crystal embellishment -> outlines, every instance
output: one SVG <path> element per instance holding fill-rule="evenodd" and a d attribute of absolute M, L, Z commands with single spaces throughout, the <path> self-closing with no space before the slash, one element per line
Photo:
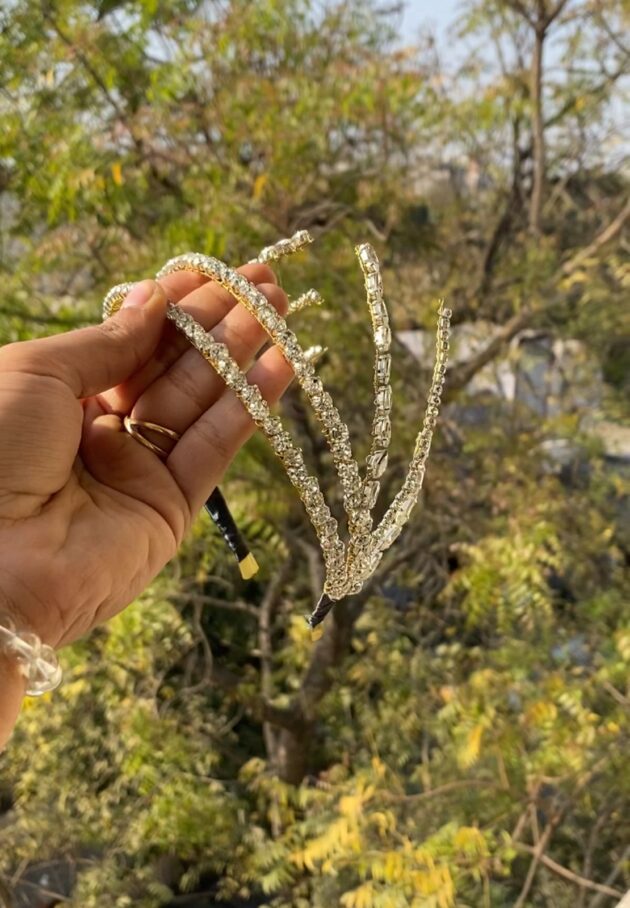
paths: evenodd
<path fill-rule="evenodd" d="M 335 601 L 359 591 L 378 565 L 383 553 L 401 532 L 420 493 L 446 373 L 451 312 L 440 303 L 434 369 L 426 411 L 403 485 L 376 528 L 372 528 L 372 510 L 379 494 L 380 480 L 386 469 L 391 432 L 391 332 L 383 291 L 379 260 L 370 244 L 362 244 L 355 249 L 362 270 L 376 353 L 374 363 L 374 407 L 370 447 L 363 475 L 353 454 L 349 431 L 334 403 L 312 366 L 323 348 L 303 349 L 293 331 L 261 292 L 242 275 L 215 258 L 191 252 L 169 260 L 157 275 L 158 279 L 178 271 L 195 271 L 220 284 L 257 319 L 292 367 L 303 392 L 318 421 L 340 483 L 348 530 L 347 542 L 341 540 L 338 526 L 324 497 L 317 478 L 309 474 L 302 454 L 278 417 L 273 416 L 258 387 L 250 383 L 223 343 L 216 342 L 181 306 L 169 304 L 166 315 L 237 395 L 258 427 L 265 434 L 301 498 L 319 540 L 326 570 L 323 594 L 308 622 L 313 628 L 323 619 Z M 252 262 L 275 262 L 300 250 L 313 241 L 307 231 L 301 231 L 262 250 Z M 120 284 L 108 292 L 103 303 L 104 318 L 119 309 L 132 284 Z M 289 314 L 322 302 L 316 290 L 308 290 L 289 306 Z"/>

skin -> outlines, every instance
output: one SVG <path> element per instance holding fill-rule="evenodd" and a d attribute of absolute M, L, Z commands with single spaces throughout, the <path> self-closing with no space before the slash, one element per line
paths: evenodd
<path fill-rule="evenodd" d="M 190 273 L 177 273 L 158 283 L 147 281 L 138 284 L 119 312 L 103 324 L 48 338 L 8 345 L 0 350 L 0 612 L 8 613 L 21 629 L 33 631 L 55 649 L 72 642 L 125 608 L 151 581 L 176 552 L 189 527 L 236 453 L 255 428 L 244 408 L 199 354 L 165 320 L 166 298 L 178 302 L 229 348 L 270 403 L 278 399 L 293 377 L 289 365 L 274 347 L 252 362 L 267 338 L 257 322 L 219 286 Z M 19 713 L 25 685 L 14 659 L 0 655 L 0 748 L 6 743 Z M 172 428 L 182 436 L 164 460 L 137 442 L 121 426 L 125 413 Z M 252 264 L 239 269 L 284 314 L 288 301 L 267 265 Z M 165 438 L 154 439 L 163 447 Z"/>

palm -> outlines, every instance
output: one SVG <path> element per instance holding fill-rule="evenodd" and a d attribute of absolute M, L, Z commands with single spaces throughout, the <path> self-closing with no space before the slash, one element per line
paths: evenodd
<path fill-rule="evenodd" d="M 126 435 L 105 432 L 93 419 L 102 409 L 96 398 L 81 404 L 70 389 L 55 380 L 35 375 L 0 375 L 0 397 L 16 401 L 3 420 L 2 475 L 0 482 L 0 552 L 10 556 L 10 563 L 3 564 L 3 592 L 27 611 L 50 612 L 63 633 L 59 643 L 76 637 L 113 614 L 134 598 L 174 553 L 185 527 L 183 497 L 165 464 Z"/>

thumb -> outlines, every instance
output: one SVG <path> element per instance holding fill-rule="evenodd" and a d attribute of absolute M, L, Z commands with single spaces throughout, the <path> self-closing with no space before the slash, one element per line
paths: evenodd
<path fill-rule="evenodd" d="M 141 367 L 156 349 L 164 325 L 166 309 L 166 296 L 161 286 L 153 280 L 144 280 L 134 286 L 124 301 L 120 310 L 101 324 L 17 345 L 15 368 L 60 379 L 70 387 L 78 398 L 85 398 L 118 385 Z"/>

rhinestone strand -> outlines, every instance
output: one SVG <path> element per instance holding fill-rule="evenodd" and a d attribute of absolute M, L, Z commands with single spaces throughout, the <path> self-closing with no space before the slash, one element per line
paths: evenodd
<path fill-rule="evenodd" d="M 297 231 L 291 238 L 282 239 L 270 246 L 263 248 L 256 258 L 252 259 L 249 263 L 268 263 L 277 261 L 284 257 L 294 254 L 314 241 L 307 230 Z M 294 300 L 290 300 L 289 304 L 288 313 L 293 314 L 313 305 L 321 305 L 323 300 L 319 292 L 314 289 L 310 289 Z"/>
<path fill-rule="evenodd" d="M 345 581 L 345 547 L 338 536 L 338 525 L 326 503 L 317 478 L 309 473 L 305 464 L 302 452 L 294 443 L 290 435 L 285 431 L 279 418 L 274 416 L 256 384 L 249 384 L 246 375 L 232 358 L 226 345 L 217 341 L 197 323 L 195 319 L 178 306 L 170 305 L 166 315 L 219 374 L 229 388 L 235 392 L 260 430 L 264 433 L 284 465 L 290 480 L 298 492 L 316 532 L 325 557 L 326 571 L 332 589 L 342 589 Z"/>
<path fill-rule="evenodd" d="M 243 276 L 215 258 L 198 254 L 188 253 L 170 260 L 157 274 L 158 279 L 177 271 L 192 270 L 199 272 L 216 281 L 230 292 L 259 322 L 293 368 L 297 379 L 312 407 L 330 449 L 341 483 L 344 507 L 347 513 L 350 532 L 359 532 L 366 526 L 366 513 L 361 507 L 361 484 L 358 465 L 353 456 L 348 430 L 332 400 L 305 354 L 295 334 L 263 294 Z M 284 254 L 290 254 L 291 246 L 286 244 Z"/>
<path fill-rule="evenodd" d="M 448 341 L 451 312 L 440 303 L 436 358 L 427 406 L 406 479 L 377 529 L 372 530 L 371 511 L 378 495 L 379 480 L 385 470 L 391 431 L 390 330 L 383 294 L 379 263 L 373 248 L 365 243 L 356 249 L 363 272 L 376 349 L 374 372 L 375 399 L 371 446 L 363 482 L 352 454 L 348 430 L 312 366 L 322 349 L 317 347 L 304 351 L 284 320 L 261 293 L 241 275 L 215 258 L 191 253 L 170 260 L 158 274 L 157 279 L 181 269 L 199 272 L 223 285 L 258 320 L 291 365 L 317 417 L 330 448 L 341 483 L 348 520 L 349 539 L 347 547 L 339 537 L 338 526 L 324 498 L 317 478 L 308 473 L 302 453 L 277 417 L 273 416 L 258 387 L 250 383 L 227 349 L 180 307 L 169 304 L 166 317 L 181 331 L 237 395 L 261 431 L 266 435 L 302 500 L 319 539 L 327 571 L 323 598 L 335 601 L 360 590 L 406 522 L 420 492 L 440 403 L 448 355 Z M 276 261 L 312 241 L 305 230 L 264 249 L 254 261 Z M 107 294 L 102 308 L 106 317 L 117 310 L 133 284 L 120 284 Z M 330 607 L 323 604 L 315 624 Z M 299 299 L 315 292 L 310 290 Z"/>
<path fill-rule="evenodd" d="M 314 241 L 308 230 L 300 230 L 295 233 L 289 238 L 285 238 L 281 239 L 272 245 L 263 248 L 255 258 L 250 260 L 250 263 L 268 263 L 280 260 L 282 258 L 294 254 Z"/>
<path fill-rule="evenodd" d="M 315 305 L 322 305 L 323 300 L 320 294 L 315 289 L 310 289 L 297 298 L 289 301 L 288 314 L 290 315 L 294 314 L 308 307 Z"/>
<path fill-rule="evenodd" d="M 376 503 L 380 489 L 380 480 L 387 467 L 389 446 L 391 439 L 391 417 L 392 395 L 390 382 L 391 364 L 390 348 L 391 342 L 391 332 L 388 313 L 383 296 L 383 287 L 378 258 L 372 246 L 366 243 L 357 246 L 355 250 L 363 273 L 368 307 L 370 313 L 375 351 L 373 378 L 374 396 L 374 408 L 371 433 L 372 438 L 370 450 L 366 459 L 366 465 L 361 494 L 362 499 L 361 506 L 366 519 L 362 531 L 351 536 L 348 545 L 348 574 L 356 578 L 350 590 L 357 592 L 362 588 L 365 573 L 371 574 L 370 565 L 378 563 L 372 558 L 371 532 L 372 528 L 372 511 Z"/>
<path fill-rule="evenodd" d="M 178 306 L 169 303 L 166 316 L 212 366 L 225 382 L 237 395 L 256 424 L 266 436 L 275 452 L 282 461 L 290 480 L 298 492 L 318 537 L 323 552 L 326 569 L 326 589 L 343 597 L 346 586 L 345 547 L 338 534 L 338 525 L 325 500 L 317 478 L 308 473 L 301 451 L 283 427 L 280 419 L 272 414 L 258 387 L 248 382 L 247 377 L 232 358 L 226 345 L 216 341 L 193 317 Z M 121 284 L 111 289 L 104 300 L 103 308 L 104 318 L 118 310 L 133 284 Z"/>
<path fill-rule="evenodd" d="M 390 347 L 391 343 L 391 333 L 388 313 L 383 296 L 383 288 L 378 259 L 374 250 L 369 244 L 363 244 L 355 249 L 364 275 L 367 301 L 372 323 L 375 351 L 373 386 L 374 386 L 374 410 L 371 434 L 372 438 L 370 451 L 367 457 L 363 491 L 363 506 L 371 511 L 375 504 L 380 490 L 380 480 L 387 467 L 389 446 L 391 439 L 391 422 L 392 392 L 390 383 L 391 363 Z"/>
<path fill-rule="evenodd" d="M 408 519 L 421 491 L 425 474 L 426 464 L 430 451 L 433 433 L 439 412 L 448 359 L 451 311 L 440 302 L 436 343 L 436 355 L 432 379 L 423 424 L 416 439 L 414 453 L 409 465 L 407 475 L 403 484 L 373 535 L 373 544 L 376 550 L 384 551 L 395 541 Z"/>

